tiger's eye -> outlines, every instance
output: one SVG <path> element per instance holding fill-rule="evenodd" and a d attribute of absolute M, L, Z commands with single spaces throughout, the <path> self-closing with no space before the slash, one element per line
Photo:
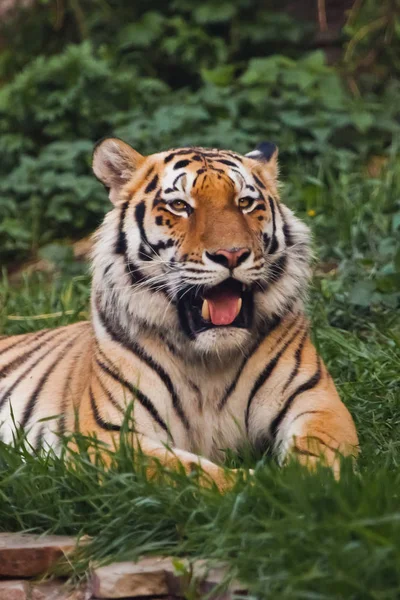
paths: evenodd
<path fill-rule="evenodd" d="M 239 206 L 241 209 L 245 209 L 249 208 L 252 204 L 253 203 L 253 199 L 249 197 L 239 198 Z"/>
<path fill-rule="evenodd" d="M 175 211 L 180 212 L 187 212 L 187 203 L 181 200 L 174 200 L 169 204 Z"/>

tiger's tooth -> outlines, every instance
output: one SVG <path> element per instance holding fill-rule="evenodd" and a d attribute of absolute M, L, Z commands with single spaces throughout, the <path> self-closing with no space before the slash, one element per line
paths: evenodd
<path fill-rule="evenodd" d="M 239 314 L 242 307 L 242 299 L 241 296 L 238 300 L 238 307 L 237 314 Z"/>
<path fill-rule="evenodd" d="M 210 317 L 209 304 L 207 300 L 205 298 L 202 305 L 202 312 L 201 310 L 202 318 L 206 321 L 210 321 Z"/>

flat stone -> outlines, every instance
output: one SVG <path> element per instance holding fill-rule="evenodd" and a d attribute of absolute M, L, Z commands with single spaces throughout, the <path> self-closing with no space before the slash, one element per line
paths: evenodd
<path fill-rule="evenodd" d="M 82 585 L 78 587 L 72 587 L 68 585 L 63 581 L 55 580 L 56 581 L 33 584 L 32 583 L 30 600 L 89 600 L 92 596 L 91 590 L 88 586 Z"/>
<path fill-rule="evenodd" d="M 196 582 L 194 586 L 200 594 L 208 594 L 223 582 L 226 576 L 226 568 L 222 565 L 209 568 L 207 561 L 196 561 L 190 564 L 189 560 L 158 557 L 144 558 L 137 563 L 131 562 L 123 562 L 115 563 L 102 567 L 95 568 L 92 572 L 92 590 L 94 598 L 105 599 L 134 598 L 138 596 L 167 595 L 184 595 L 190 585 L 191 589 L 194 581 Z M 226 594 L 221 593 L 217 598 L 230 598 L 232 593 L 245 592 L 244 586 L 235 580 L 229 584 Z"/>
<path fill-rule="evenodd" d="M 33 577 L 44 573 L 61 558 L 69 554 L 76 547 L 76 539 L 68 536 L 36 536 L 28 534 L 0 533 L 0 576 L 11 577 Z"/>
<path fill-rule="evenodd" d="M 120 562 L 97 568 L 92 571 L 92 588 L 94 597 L 100 599 L 114 599 L 141 596 L 147 596 L 163 594 L 167 595 L 171 592 L 169 582 L 170 576 L 173 571 L 173 567 L 171 559 L 167 558 L 149 558 L 141 560 L 137 563 L 129 562 Z"/>
<path fill-rule="evenodd" d="M 16 581 L 0 581 L 0 600 L 27 600 L 29 596 L 29 586 L 28 582 L 15 580 Z"/>

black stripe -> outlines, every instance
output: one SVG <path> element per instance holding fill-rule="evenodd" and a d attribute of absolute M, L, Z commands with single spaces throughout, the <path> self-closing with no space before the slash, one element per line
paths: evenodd
<path fill-rule="evenodd" d="M 243 158 L 233 152 L 224 150 L 226 151 L 221 152 L 223 153 L 221 154 L 225 154 L 233 158 L 239 162 L 239 163 L 243 163 Z"/>
<path fill-rule="evenodd" d="M 157 174 L 154 175 L 154 176 L 148 184 L 145 189 L 145 192 L 146 194 L 151 192 L 155 190 L 157 186 L 158 182 L 158 178 L 159 179 Z"/>
<path fill-rule="evenodd" d="M 121 431 L 121 426 L 117 425 L 104 421 L 100 415 L 98 408 L 95 401 L 91 387 L 89 387 L 89 391 L 90 401 L 93 416 L 97 425 L 104 430 L 109 431 Z"/>
<path fill-rule="evenodd" d="M 272 254 L 277 251 L 278 245 L 278 244 L 276 236 L 276 219 L 275 208 L 273 200 L 271 196 L 268 196 L 268 200 L 271 212 L 272 218 L 273 231 L 272 234 L 271 244 L 268 250 L 268 253 Z"/>
<path fill-rule="evenodd" d="M 287 222 L 284 222 L 283 229 L 284 236 L 285 240 L 286 247 L 290 247 L 294 245 L 293 239 L 290 228 Z"/>
<path fill-rule="evenodd" d="M 267 189 L 266 188 L 263 182 L 253 173 L 253 177 L 258 186 L 263 189 Z"/>
<path fill-rule="evenodd" d="M 205 274 L 214 273 L 214 271 L 206 269 L 201 269 L 193 267 L 185 267 L 182 269 L 186 274 L 187 272 L 192 273 L 196 273 Z M 179 261 L 182 262 L 184 261 Z"/>
<path fill-rule="evenodd" d="M 273 284 L 277 282 L 284 274 L 288 259 L 286 254 L 281 254 L 276 261 L 273 262 L 268 268 L 267 283 Z"/>
<path fill-rule="evenodd" d="M 191 161 L 189 160 L 180 160 L 173 166 L 174 170 L 175 170 L 186 167 L 186 166 L 190 164 Z"/>
<path fill-rule="evenodd" d="M 218 158 L 217 160 L 216 158 L 216 162 L 222 163 L 229 166 L 235 167 L 237 170 L 238 165 L 235 163 L 229 160 L 223 159 Z"/>
<path fill-rule="evenodd" d="M 118 230 L 118 234 L 115 246 L 115 253 L 123 255 L 126 253 L 127 247 L 126 239 L 126 235 L 123 229 L 124 225 L 124 221 L 129 202 L 125 202 L 125 203 L 121 205 L 119 223 Z"/>
<path fill-rule="evenodd" d="M 39 380 L 26 405 L 21 422 L 21 426 L 25 428 L 31 417 L 35 409 L 38 398 L 50 375 L 64 358 L 66 353 L 73 346 L 80 335 L 78 334 L 73 337 L 67 344 L 63 345 L 62 351 L 58 354 L 56 358 L 47 368 Z"/>
<path fill-rule="evenodd" d="M 179 150 L 173 151 L 168 155 L 164 158 L 164 163 L 167 163 L 171 161 L 175 156 L 187 154 L 191 153 L 195 150 L 194 149 L 193 147 L 189 147 L 187 148 L 183 148 Z"/>
<path fill-rule="evenodd" d="M 96 377 L 103 393 L 106 396 L 108 400 L 117 410 L 123 414 L 123 409 L 120 405 L 115 399 L 112 395 L 110 391 L 107 389 L 105 385 L 101 380 L 97 373 L 96 372 Z"/>
<path fill-rule="evenodd" d="M 288 379 L 283 388 L 282 392 L 285 392 L 294 379 L 298 373 L 300 364 L 302 351 L 306 340 L 308 335 L 308 330 L 306 329 L 295 352 L 295 364 L 293 369 Z"/>
<path fill-rule="evenodd" d="M 154 256 L 153 248 L 149 251 L 148 247 L 141 243 L 138 250 L 138 258 L 143 261 L 147 261 L 148 262 L 153 260 Z"/>
<path fill-rule="evenodd" d="M 185 176 L 185 172 L 184 172 L 182 173 L 181 173 L 174 179 L 173 184 L 172 184 L 175 191 L 179 191 L 178 190 L 176 186 L 177 182 L 183 177 Z"/>
<path fill-rule="evenodd" d="M 283 211 L 280 204 L 278 204 L 278 208 L 283 224 L 283 231 L 285 242 L 286 247 L 292 247 L 294 243 L 292 233 L 289 225 L 285 219 L 283 212 Z"/>
<path fill-rule="evenodd" d="M 271 359 L 263 370 L 258 377 L 254 384 L 249 396 L 245 416 L 245 420 L 246 430 L 248 431 L 250 411 L 252 402 L 253 402 L 255 396 L 259 390 L 265 383 L 271 375 L 278 363 L 280 359 L 284 353 L 299 333 L 301 329 L 302 325 L 300 325 L 295 331 L 293 335 L 286 342 L 275 356 Z M 293 325 L 293 324 L 289 328 L 289 332 Z"/>
<path fill-rule="evenodd" d="M 59 435 L 64 436 L 66 431 L 65 418 L 66 417 L 67 401 L 70 390 L 69 390 L 72 379 L 75 372 L 75 368 L 80 365 L 79 357 L 77 356 L 72 358 L 72 363 L 69 369 L 64 383 L 63 390 L 61 395 L 60 412 L 59 410 L 60 417 L 58 423 L 58 429 Z"/>
<path fill-rule="evenodd" d="M 192 189 L 196 187 L 197 181 L 200 176 L 201 175 L 206 172 L 206 168 L 202 168 L 198 170 L 195 178 L 192 185 Z"/>
<path fill-rule="evenodd" d="M 154 165 L 152 166 L 151 166 L 145 175 L 144 179 L 147 180 L 153 172 L 155 167 Z"/>
<path fill-rule="evenodd" d="M 237 384 L 242 373 L 247 363 L 250 359 L 253 356 L 267 336 L 279 326 L 281 322 L 281 318 L 279 316 L 275 316 L 268 325 L 268 329 L 264 332 L 253 346 L 249 353 L 245 356 L 233 380 L 225 392 L 218 404 L 218 409 L 221 410 L 224 408 L 229 399 L 229 398 L 236 388 Z"/>
<path fill-rule="evenodd" d="M 40 449 L 42 446 L 43 438 L 44 434 L 45 426 L 42 424 L 36 436 L 33 446 L 35 450 L 36 451 L 40 450 Z"/>
<path fill-rule="evenodd" d="M 155 421 L 159 424 L 162 429 L 170 435 L 169 429 L 164 421 L 159 414 L 157 410 L 149 398 L 144 394 L 137 388 L 133 386 L 130 382 L 126 380 L 116 373 L 100 360 L 96 359 L 97 364 L 99 365 L 101 369 L 116 381 L 131 392 L 132 396 L 136 398 L 140 403 L 149 413 Z"/>
<path fill-rule="evenodd" d="M 144 228 L 144 219 L 146 208 L 145 201 L 142 200 L 136 207 L 135 210 L 135 216 L 139 230 L 141 239 L 143 243 L 144 243 L 148 246 L 150 246 Z"/>
<path fill-rule="evenodd" d="M 169 350 L 173 356 L 177 357 L 181 357 L 181 354 L 171 341 L 167 339 L 166 335 L 160 331 L 157 332 L 157 333 L 159 337 Z"/>
<path fill-rule="evenodd" d="M 25 378 L 36 366 L 52 352 L 54 351 L 54 346 L 51 346 L 48 350 L 35 361 L 29 368 L 24 371 L 10 387 L 6 391 L 0 399 L 0 411 L 6 401 L 11 395 L 14 390 Z"/>
<path fill-rule="evenodd" d="M 119 231 L 115 249 L 118 254 L 122 254 L 124 258 L 125 270 L 131 281 L 132 285 L 140 284 L 148 278 L 141 272 L 139 267 L 130 261 L 127 251 L 126 235 L 123 229 L 126 211 L 129 203 L 127 202 L 122 205 L 119 224 Z M 138 225 L 142 241 L 147 244 L 148 247 L 151 248 L 144 230 L 144 226 L 145 202 L 143 201 L 136 206 L 135 214 L 136 220 Z M 142 244 L 139 249 L 139 253 L 144 260 L 151 260 L 151 249 L 147 253 Z"/>
<path fill-rule="evenodd" d="M 306 391 L 313 389 L 319 382 L 321 378 L 321 362 L 319 356 L 317 359 L 317 369 L 313 376 L 304 383 L 299 386 L 289 397 L 280 411 L 271 424 L 270 430 L 270 434 L 275 443 L 279 427 L 296 397 Z"/>
<path fill-rule="evenodd" d="M 0 369 L 0 380 L 8 376 L 11 372 L 19 367 L 31 357 L 35 353 L 39 350 L 49 341 L 60 334 L 62 330 L 53 331 L 51 335 L 51 330 L 45 330 L 42 335 L 49 334 L 48 337 L 32 348 L 24 353 L 20 355 L 5 365 Z M 0 401 L 0 407 L 1 405 L 1 399 Z"/>
<path fill-rule="evenodd" d="M 140 269 L 139 267 L 126 258 L 125 263 L 125 268 L 126 272 L 129 276 L 131 281 L 131 284 L 134 285 L 141 283 L 147 280 L 147 278 Z"/>
<path fill-rule="evenodd" d="M 130 351 L 141 360 L 157 374 L 163 382 L 171 396 L 174 409 L 186 429 L 189 430 L 190 426 L 189 420 L 185 414 L 180 400 L 170 377 L 160 364 L 155 361 L 151 356 L 147 354 L 145 350 L 131 339 L 121 327 L 117 325 L 117 331 L 111 327 L 111 325 L 106 316 L 99 306 L 97 306 L 99 316 L 107 332 L 112 339 Z"/>
<path fill-rule="evenodd" d="M 291 422 L 291 424 L 299 418 L 307 414 L 324 414 L 325 411 L 319 410 L 305 410 L 307 411 L 303 411 L 295 416 Z"/>
<path fill-rule="evenodd" d="M 298 448 L 297 446 L 296 446 L 291 449 L 291 452 L 295 453 L 295 454 L 311 456 L 319 458 L 320 456 L 320 454 L 316 454 L 308 450 Z"/>
<path fill-rule="evenodd" d="M 28 334 L 24 334 L 20 336 L 17 337 L 19 337 L 18 341 L 11 344 L 5 348 L 4 347 L 1 351 L 0 349 L 0 355 L 1 355 L 9 351 L 22 344 L 26 344 L 30 342 L 33 342 L 39 339 L 47 333 L 49 333 L 48 329 L 41 331 L 37 334 L 36 335 L 32 335 L 30 340 L 28 341 L 25 339 L 30 335 Z M 1 376 L 1 369 L 0 371 L 0 378 Z"/>
<path fill-rule="evenodd" d="M 157 207 L 160 204 L 165 204 L 165 200 L 161 197 L 161 193 L 160 189 L 158 189 L 154 197 L 153 202 L 153 208 Z M 168 191 L 166 190 L 165 190 L 166 192 Z M 171 191 L 173 191 L 172 189 Z"/>

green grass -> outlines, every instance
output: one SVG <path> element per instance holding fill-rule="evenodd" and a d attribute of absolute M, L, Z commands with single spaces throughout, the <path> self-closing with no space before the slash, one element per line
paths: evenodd
<path fill-rule="evenodd" d="M 253 481 L 239 480 L 232 491 L 222 496 L 215 488 L 201 489 L 196 478 L 179 473 L 168 476 L 160 470 L 160 482 L 149 481 L 143 471 L 132 468 L 132 451 L 124 438 L 110 470 L 88 460 L 87 449 L 96 442 L 79 438 L 80 450 L 69 463 L 50 454 L 31 457 L 21 439 L 12 448 L 0 444 L 0 530 L 25 530 L 92 535 L 95 539 L 75 561 L 76 573 L 84 573 L 89 560 L 134 559 L 144 554 L 167 554 L 222 560 L 229 564 L 229 578 L 238 577 L 248 586 L 252 598 L 328 599 L 349 598 L 382 600 L 400 598 L 400 346 L 399 283 L 400 167 L 393 162 L 380 179 L 367 179 L 364 173 L 341 173 L 333 180 L 328 171 L 292 176 L 283 192 L 288 204 L 296 209 L 313 227 L 318 253 L 329 272 L 315 277 L 310 296 L 310 310 L 315 342 L 333 375 L 341 395 L 356 420 L 362 450 L 356 474 L 345 464 L 342 478 L 338 483 L 324 467 L 312 475 L 294 463 L 280 470 L 271 459 L 247 456 L 243 466 L 257 466 Z M 4 277 L 0 289 L 0 332 L 17 333 L 64 324 L 86 317 L 89 285 L 87 276 L 32 277 L 12 286 Z M 45 319 L 31 319 L 41 314 L 54 315 Z M 308 211 L 315 211 L 315 217 L 307 216 Z"/>

